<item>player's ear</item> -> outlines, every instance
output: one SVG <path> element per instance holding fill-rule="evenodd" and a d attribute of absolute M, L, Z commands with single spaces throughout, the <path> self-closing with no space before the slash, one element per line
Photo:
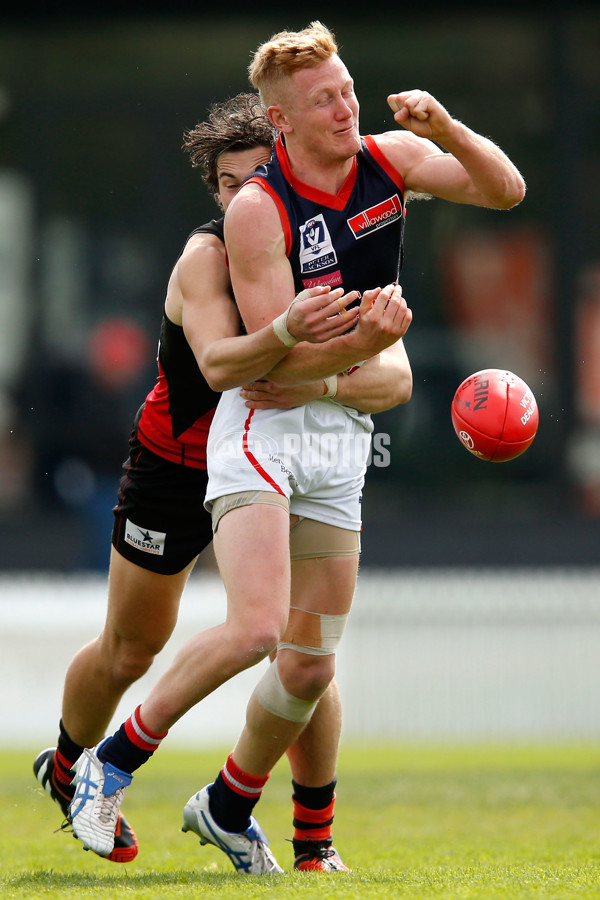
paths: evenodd
<path fill-rule="evenodd" d="M 291 131 L 291 127 L 283 111 L 280 106 L 274 105 L 268 108 L 267 113 L 272 124 L 281 132 L 287 133 Z"/>

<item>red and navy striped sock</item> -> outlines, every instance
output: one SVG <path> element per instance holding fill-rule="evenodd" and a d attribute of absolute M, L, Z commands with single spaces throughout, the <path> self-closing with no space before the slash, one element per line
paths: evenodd
<path fill-rule="evenodd" d="M 307 851 L 306 842 L 317 843 L 321 846 L 330 846 L 332 842 L 332 827 L 334 816 L 336 778 L 330 784 L 317 788 L 307 787 L 292 781 L 293 791 L 294 829 L 293 844 L 296 857 Z"/>
<path fill-rule="evenodd" d="M 104 762 L 109 762 L 124 772 L 131 774 L 150 758 L 168 733 L 157 734 L 149 730 L 143 723 L 140 713 L 140 706 L 138 706 L 130 718 L 126 720 L 110 739 L 101 745 L 97 757 Z"/>
<path fill-rule="evenodd" d="M 59 727 L 60 731 L 56 750 L 54 756 L 54 766 L 52 774 L 52 780 L 54 787 L 59 794 L 70 801 L 73 797 L 75 788 L 71 783 L 73 778 L 72 768 L 83 752 L 84 748 L 73 741 L 66 730 L 61 718 Z"/>
<path fill-rule="evenodd" d="M 219 826 L 227 831 L 241 833 L 249 827 L 252 811 L 259 799 L 269 776 L 254 776 L 241 770 L 235 763 L 231 753 L 225 764 L 209 790 L 209 800 L 210 812 Z"/>

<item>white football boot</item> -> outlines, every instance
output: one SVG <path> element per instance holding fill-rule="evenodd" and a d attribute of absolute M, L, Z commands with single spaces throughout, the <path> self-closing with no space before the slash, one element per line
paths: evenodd
<path fill-rule="evenodd" d="M 95 748 L 85 750 L 74 766 L 74 777 L 75 793 L 70 806 L 70 815 L 75 836 L 83 843 L 84 847 L 104 856 L 109 856 L 114 848 L 115 836 L 125 789 L 131 782 L 133 776 L 122 771 L 110 763 L 99 761 L 97 754 L 99 746 Z"/>
<path fill-rule="evenodd" d="M 201 845 L 212 844 L 225 852 L 239 873 L 252 875 L 279 874 L 283 872 L 269 848 L 268 840 L 255 818 L 251 816 L 250 825 L 245 831 L 240 833 L 228 832 L 219 827 L 210 812 L 208 785 L 189 799 L 183 810 L 183 832 L 191 831 L 199 836 Z"/>

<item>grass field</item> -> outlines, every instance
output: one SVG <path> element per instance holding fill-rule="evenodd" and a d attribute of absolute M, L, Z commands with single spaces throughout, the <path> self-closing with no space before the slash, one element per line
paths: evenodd
<path fill-rule="evenodd" d="M 30 768 L 35 752 L 0 751 L 0 800 L 3 812 L 0 839 L 0 896 L 4 898 L 96 898 L 136 900 L 183 898 L 320 898 L 472 898 L 514 900 L 525 898 L 600 898 L 600 746 L 532 747 L 418 747 L 345 745 L 340 758 L 335 843 L 353 873 L 333 876 L 292 872 L 291 811 L 289 774 L 284 761 L 275 769 L 256 813 L 286 874 L 261 879 L 237 876 L 224 854 L 212 847 L 201 847 L 196 837 L 180 831 L 182 805 L 194 790 L 215 777 L 226 750 L 193 752 L 163 749 L 146 768 L 138 771 L 123 808 L 137 831 L 142 849 L 134 863 L 116 866 L 84 851 L 71 835 L 55 831 L 61 820 L 57 809 L 36 785 Z"/>

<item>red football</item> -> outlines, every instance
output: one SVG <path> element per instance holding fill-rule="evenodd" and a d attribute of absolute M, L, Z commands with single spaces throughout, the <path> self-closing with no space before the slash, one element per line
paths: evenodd
<path fill-rule="evenodd" d="M 539 414 L 537 403 L 532 391 L 524 381 L 510 371 L 495 369 L 486 369 L 473 374 L 462 382 L 455 393 L 451 407 L 452 423 L 461 443 L 474 455 L 485 461 L 500 462 L 512 460 L 524 452 L 532 444 L 538 428 Z"/>

